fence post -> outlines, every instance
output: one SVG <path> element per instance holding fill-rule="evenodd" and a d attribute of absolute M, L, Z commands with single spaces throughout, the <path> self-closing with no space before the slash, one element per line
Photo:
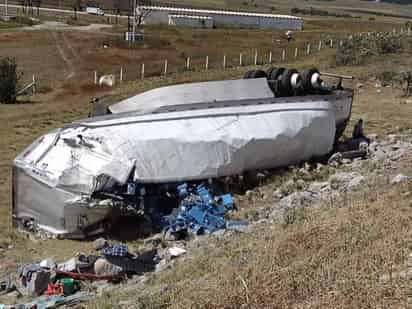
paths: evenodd
<path fill-rule="evenodd" d="M 319 43 L 318 50 L 321 51 L 322 47 L 322 40 L 320 40 Z"/>
<path fill-rule="evenodd" d="M 223 60 L 223 69 L 227 68 L 226 67 L 226 56 L 224 53 Z"/>
<path fill-rule="evenodd" d="M 123 69 L 121 66 L 120 71 L 120 82 L 124 81 L 123 80 Z"/>
<path fill-rule="evenodd" d="M 98 79 L 97 81 L 98 78 L 97 75 L 97 71 L 94 71 L 94 84 L 97 84 L 98 83 Z"/>
<path fill-rule="evenodd" d="M 270 51 L 269 56 L 269 64 L 272 64 L 272 55 L 273 57 L 272 51 Z"/>
<path fill-rule="evenodd" d="M 141 79 L 144 79 L 145 73 L 145 65 L 146 64 L 142 63 L 141 70 Z"/>
<path fill-rule="evenodd" d="M 209 58 L 210 57 L 206 56 L 205 67 L 206 70 L 208 70 L 209 66 Z"/>
<path fill-rule="evenodd" d="M 296 46 L 295 51 L 294 57 L 297 58 L 298 56 L 298 46 L 297 48 Z"/>
<path fill-rule="evenodd" d="M 286 51 L 287 50 L 283 49 L 282 54 L 282 61 L 285 61 L 286 59 Z"/>
<path fill-rule="evenodd" d="M 243 66 L 243 57 L 242 53 L 240 53 L 239 58 L 239 65 L 242 66 Z"/>
<path fill-rule="evenodd" d="M 258 57 L 258 51 L 256 50 L 255 52 L 254 63 L 255 67 L 257 65 Z"/>
<path fill-rule="evenodd" d="M 189 70 L 190 70 L 190 57 L 187 57 L 186 62 L 186 69 Z"/>
<path fill-rule="evenodd" d="M 311 45 L 312 44 L 308 43 L 307 48 L 307 55 L 310 55 L 311 51 Z"/>
<path fill-rule="evenodd" d="M 36 86 L 36 81 L 35 76 L 33 73 L 32 80 L 32 86 L 33 84 L 32 89 L 33 94 L 35 94 L 37 89 Z"/>
<path fill-rule="evenodd" d="M 164 75 L 166 76 L 167 75 L 168 67 L 168 61 L 169 60 L 165 59 L 164 66 Z"/>

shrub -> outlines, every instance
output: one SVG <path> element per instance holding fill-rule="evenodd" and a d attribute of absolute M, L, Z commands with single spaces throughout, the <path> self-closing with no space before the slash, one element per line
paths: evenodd
<path fill-rule="evenodd" d="M 402 39 L 398 36 L 390 33 L 382 36 L 373 35 L 366 37 L 355 37 L 351 39 L 343 41 L 342 45 L 338 47 L 336 55 L 336 64 L 341 65 L 355 65 L 362 64 L 368 57 L 373 56 L 387 54 L 400 53 L 402 49 L 408 42 L 405 41 L 402 47 Z"/>
<path fill-rule="evenodd" d="M 5 57 L 0 59 L 0 103 L 10 104 L 11 103 L 15 103 L 17 95 L 17 89 L 18 85 L 21 75 L 17 71 L 17 65 L 14 58 Z"/>

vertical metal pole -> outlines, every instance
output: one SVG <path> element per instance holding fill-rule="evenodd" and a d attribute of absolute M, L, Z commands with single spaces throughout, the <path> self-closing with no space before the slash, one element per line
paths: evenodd
<path fill-rule="evenodd" d="M 311 45 L 312 44 L 308 43 L 307 48 L 307 55 L 310 55 L 311 51 Z"/>
<path fill-rule="evenodd" d="M 243 66 L 243 57 L 242 53 L 240 53 L 239 58 L 239 65 L 242 66 Z"/>
<path fill-rule="evenodd" d="M 319 43 L 318 50 L 321 51 L 322 47 L 322 40 L 320 40 Z"/>
<path fill-rule="evenodd" d="M 145 73 L 145 65 L 146 64 L 142 63 L 141 70 L 141 79 L 144 79 Z"/>
<path fill-rule="evenodd" d="M 256 50 L 255 52 L 254 63 L 255 67 L 257 65 L 258 57 L 258 51 Z"/>
<path fill-rule="evenodd" d="M 294 57 L 297 58 L 298 56 L 298 49 L 296 46 L 295 51 Z"/>
<path fill-rule="evenodd" d="M 408 28 L 408 36 L 410 36 L 411 32 L 411 28 L 409 26 Z"/>
<path fill-rule="evenodd" d="M 205 67 L 206 70 L 208 70 L 209 66 L 209 58 L 210 57 L 206 56 Z"/>
<path fill-rule="evenodd" d="M 123 80 L 123 68 L 121 68 L 120 71 L 120 82 L 124 81 Z"/>
<path fill-rule="evenodd" d="M 270 51 L 269 56 L 269 64 L 272 64 L 272 58 L 273 56 L 272 51 Z"/>
<path fill-rule="evenodd" d="M 189 70 L 190 70 L 190 57 L 187 57 L 186 64 L 186 69 Z"/>
<path fill-rule="evenodd" d="M 342 46 L 343 46 L 343 40 L 340 40 L 340 41 L 339 45 Z"/>
<path fill-rule="evenodd" d="M 98 82 L 98 80 L 97 71 L 94 71 L 94 84 L 97 84 Z"/>
<path fill-rule="evenodd" d="M 164 75 L 167 75 L 168 67 L 168 61 L 169 60 L 165 59 L 164 66 Z"/>
<path fill-rule="evenodd" d="M 287 50 L 283 49 L 282 54 L 282 61 L 285 61 L 286 59 L 286 51 Z"/>
<path fill-rule="evenodd" d="M 333 39 L 331 39 L 330 42 L 330 47 L 333 48 Z"/>
<path fill-rule="evenodd" d="M 226 54 L 224 54 L 223 59 L 223 69 L 227 68 L 226 67 Z"/>
<path fill-rule="evenodd" d="M 5 0 L 5 14 L 7 18 L 8 15 L 8 0 Z"/>

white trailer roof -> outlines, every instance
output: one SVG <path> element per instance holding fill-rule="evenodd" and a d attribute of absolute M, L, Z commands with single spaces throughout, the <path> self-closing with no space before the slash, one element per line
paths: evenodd
<path fill-rule="evenodd" d="M 257 99 L 272 98 L 275 96 L 269 87 L 266 77 L 256 79 L 246 79 L 202 82 L 168 86 L 154 89 L 137 95 L 120 102 L 109 107 L 109 110 L 113 113 L 118 113 L 136 111 L 144 112 L 149 111 L 154 111 L 160 107 L 167 106 L 214 102 L 235 101 L 239 100 Z"/>

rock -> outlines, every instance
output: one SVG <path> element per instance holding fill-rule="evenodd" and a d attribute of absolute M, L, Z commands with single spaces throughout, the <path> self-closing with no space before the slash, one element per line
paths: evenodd
<path fill-rule="evenodd" d="M 356 172 L 340 172 L 342 173 L 337 173 L 329 177 L 329 181 L 332 189 L 336 190 L 340 189 L 344 189 L 345 190 L 350 188 L 348 187 L 354 188 L 360 184 L 364 179 L 364 177 L 358 173 Z"/>
<path fill-rule="evenodd" d="M 410 178 L 408 176 L 401 174 L 399 174 L 395 176 L 390 182 L 392 184 L 398 184 L 406 181 Z"/>
<path fill-rule="evenodd" d="M 371 142 L 375 142 L 377 140 L 378 136 L 377 134 L 368 134 L 367 137 Z"/>
<path fill-rule="evenodd" d="M 371 153 L 372 159 L 376 160 L 381 161 L 385 160 L 386 156 L 386 153 L 380 149 L 379 149 L 375 151 L 374 151 Z"/>
<path fill-rule="evenodd" d="M 304 190 L 306 186 L 306 182 L 302 179 L 298 179 L 296 182 L 296 185 L 299 190 Z"/>
<path fill-rule="evenodd" d="M 250 200 L 251 200 L 255 192 L 252 190 L 247 190 L 245 193 L 246 198 Z"/>
<path fill-rule="evenodd" d="M 314 182 L 309 185 L 308 191 L 319 194 L 322 193 L 326 193 L 330 191 L 330 186 L 329 182 Z"/>
<path fill-rule="evenodd" d="M 102 238 L 99 238 L 93 241 L 93 248 L 96 250 L 100 250 L 105 247 L 108 243 L 106 239 Z"/>
<path fill-rule="evenodd" d="M 272 195 L 274 198 L 281 199 L 284 195 L 280 189 L 278 189 L 272 192 L 274 193 Z"/>
<path fill-rule="evenodd" d="M 305 191 L 301 191 L 303 192 L 295 192 L 281 199 L 280 203 L 280 207 L 286 209 L 288 208 L 303 207 L 308 205 L 314 201 L 314 194 L 311 192 Z"/>
<path fill-rule="evenodd" d="M 347 184 L 347 189 L 350 190 L 355 190 L 359 188 L 365 180 L 365 177 L 361 175 L 359 176 L 358 176 L 349 181 L 348 186 Z"/>

